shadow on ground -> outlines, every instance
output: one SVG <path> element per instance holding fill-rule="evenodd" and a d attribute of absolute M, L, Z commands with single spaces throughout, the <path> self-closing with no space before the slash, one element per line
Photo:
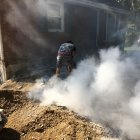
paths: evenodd
<path fill-rule="evenodd" d="M 0 133 L 0 140 L 20 140 L 20 133 L 15 130 L 14 130 L 10 128 L 4 128 Z"/>

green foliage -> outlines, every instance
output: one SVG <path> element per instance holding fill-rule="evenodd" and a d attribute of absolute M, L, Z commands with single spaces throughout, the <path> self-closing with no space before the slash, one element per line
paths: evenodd
<path fill-rule="evenodd" d="M 140 0 L 114 0 L 116 1 L 121 4 L 121 5 L 125 7 L 129 10 L 130 10 L 130 14 L 128 18 L 128 28 L 126 36 L 126 45 L 129 46 L 133 45 L 133 42 L 134 44 L 140 35 L 140 13 L 139 15 L 140 11 Z"/>
<path fill-rule="evenodd" d="M 126 44 L 127 46 L 131 46 L 136 42 L 139 35 L 139 32 L 138 32 L 136 24 L 130 24 L 132 23 L 128 24 L 128 28 L 126 36 Z"/>
<path fill-rule="evenodd" d="M 122 5 L 128 8 L 129 10 L 134 11 L 140 11 L 140 0 L 114 0 L 116 1 Z"/>

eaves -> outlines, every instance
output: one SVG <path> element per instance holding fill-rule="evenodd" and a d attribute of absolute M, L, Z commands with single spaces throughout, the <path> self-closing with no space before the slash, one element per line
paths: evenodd
<path fill-rule="evenodd" d="M 64 0 L 65 3 L 68 3 L 80 5 L 88 7 L 93 7 L 99 9 L 105 10 L 109 12 L 113 12 L 121 14 L 125 14 L 128 15 L 129 13 L 129 11 L 124 9 L 114 7 L 110 6 L 107 5 L 102 3 L 90 1 L 91 0 Z"/>

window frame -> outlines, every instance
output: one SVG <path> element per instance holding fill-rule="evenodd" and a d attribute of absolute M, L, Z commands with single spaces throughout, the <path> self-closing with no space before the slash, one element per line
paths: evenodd
<path fill-rule="evenodd" d="M 58 30 L 58 28 L 54 29 L 56 28 L 52 29 L 51 28 L 50 30 L 48 26 L 48 30 L 50 32 L 64 32 L 64 5 L 61 1 L 61 3 L 57 2 L 49 1 L 47 3 L 47 18 L 49 21 L 49 18 L 53 17 L 53 18 L 57 17 L 55 18 L 60 18 L 61 20 L 61 21 L 60 25 L 61 23 L 60 27 L 61 26 Z M 48 12 L 49 10 L 49 5 L 52 5 L 50 4 L 55 5 L 56 5 L 60 7 L 60 16 L 50 16 Z"/>

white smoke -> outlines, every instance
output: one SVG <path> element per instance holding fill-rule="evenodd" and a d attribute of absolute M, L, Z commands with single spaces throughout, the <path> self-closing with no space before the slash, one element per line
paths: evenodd
<path fill-rule="evenodd" d="M 100 53 L 101 59 L 100 63 L 96 64 L 94 58 L 90 58 L 83 61 L 79 63 L 78 67 L 73 71 L 69 77 L 64 80 L 59 79 L 55 77 L 49 79 L 46 84 L 40 84 L 43 82 L 38 81 L 31 91 L 30 90 L 29 97 L 40 101 L 42 105 L 49 105 L 54 104 L 67 107 L 83 116 L 89 117 L 91 119 L 98 122 L 106 124 L 121 131 L 123 135 L 127 135 L 130 139 L 135 138 L 140 138 L 140 109 L 139 111 L 140 105 L 140 75 L 139 70 L 140 62 L 135 64 L 135 57 L 123 56 L 117 48 L 113 48 L 108 50 L 102 50 Z M 140 60 L 138 57 L 137 60 Z"/>

